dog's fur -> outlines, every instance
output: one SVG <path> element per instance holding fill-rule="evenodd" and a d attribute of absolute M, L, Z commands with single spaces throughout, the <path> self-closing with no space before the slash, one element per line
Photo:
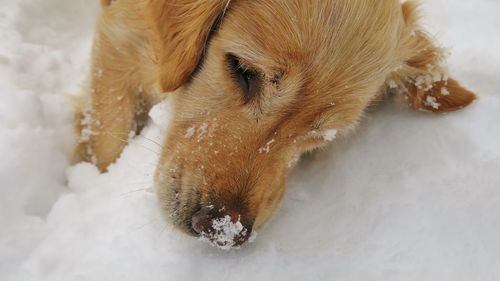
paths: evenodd
<path fill-rule="evenodd" d="M 157 169 L 156 184 L 161 206 L 177 226 L 190 232 L 192 215 L 203 206 L 212 205 L 237 214 L 247 229 L 258 227 L 269 218 L 276 208 L 284 192 L 285 181 L 298 156 L 326 144 L 325 132 L 342 134 L 355 127 L 366 108 L 390 91 L 405 95 L 411 107 L 427 111 L 446 112 L 464 107 L 475 99 L 475 95 L 447 76 L 442 66 L 443 52 L 417 24 L 416 6 L 412 1 L 401 4 L 399 0 L 226 0 L 114 0 L 102 0 L 103 9 L 98 21 L 93 53 L 91 84 L 91 122 L 80 113 L 77 119 L 77 130 L 81 131 L 86 124 L 90 126 L 89 139 L 79 144 L 76 150 L 79 159 L 93 160 L 103 172 L 120 155 L 130 131 L 139 131 L 151 106 L 170 92 L 174 103 L 174 119 L 166 139 Z"/>

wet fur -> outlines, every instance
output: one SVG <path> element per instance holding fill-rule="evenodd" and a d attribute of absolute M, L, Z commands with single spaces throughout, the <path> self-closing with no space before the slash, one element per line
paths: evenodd
<path fill-rule="evenodd" d="M 444 112 L 459 109 L 471 103 L 476 97 L 453 79 L 448 79 L 442 66 L 443 52 L 418 25 L 418 15 L 414 2 L 400 4 L 400 0 L 339 0 L 335 1 L 283 0 L 226 1 L 162 0 L 102 0 L 103 10 L 99 17 L 93 51 L 90 96 L 90 138 L 78 144 L 75 154 L 78 160 L 93 161 L 103 172 L 118 157 L 126 144 L 130 131 L 139 131 L 151 106 L 167 95 L 173 96 L 175 118 L 168 133 L 157 171 L 156 183 L 160 204 L 169 218 L 182 229 L 189 231 L 191 215 L 202 206 L 211 205 L 236 212 L 248 228 L 258 227 L 269 218 L 276 209 L 283 195 L 287 176 L 301 153 L 326 145 L 327 141 L 321 136 L 326 130 L 335 129 L 344 134 L 356 126 L 367 107 L 381 99 L 387 92 L 396 92 L 406 97 L 411 107 L 427 111 Z M 262 84 L 258 96 L 249 101 L 243 99 L 240 90 L 229 73 L 226 61 L 227 53 L 236 55 L 261 73 Z M 77 131 L 81 133 L 84 114 L 79 113 L 76 120 Z M 439 104 L 437 109 L 429 100 Z"/>

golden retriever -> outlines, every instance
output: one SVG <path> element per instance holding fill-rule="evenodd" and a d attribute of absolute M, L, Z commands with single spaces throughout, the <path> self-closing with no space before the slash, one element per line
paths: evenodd
<path fill-rule="evenodd" d="M 367 108 L 390 91 L 404 95 L 412 108 L 434 112 L 446 112 L 466 107 L 476 96 L 447 75 L 442 65 L 443 52 L 417 24 L 418 16 L 414 2 L 401 3 L 396 0 L 174 0 L 102 0 L 102 11 L 99 17 L 93 50 L 89 116 L 82 112 L 77 116 L 76 127 L 81 136 L 75 155 L 81 160 L 93 161 L 102 172 L 119 157 L 130 131 L 138 132 L 143 127 L 149 108 L 168 94 L 173 98 L 174 119 L 168 132 L 156 171 L 155 184 L 160 204 L 166 216 L 179 228 L 188 233 L 208 239 L 215 245 L 225 248 L 237 247 L 248 239 L 252 231 L 262 225 L 275 211 L 284 193 L 286 178 L 301 154 L 325 145 L 330 141 L 354 128 Z"/>

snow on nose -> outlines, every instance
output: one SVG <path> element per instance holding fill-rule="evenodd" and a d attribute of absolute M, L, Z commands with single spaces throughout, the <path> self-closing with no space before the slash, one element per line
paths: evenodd
<path fill-rule="evenodd" d="M 241 223 L 241 215 L 236 212 L 229 212 L 222 209 L 214 212 L 212 207 L 204 207 L 192 216 L 192 227 L 194 231 L 200 235 L 200 239 L 206 241 L 219 248 L 224 250 L 228 250 L 239 247 L 242 244 L 248 240 L 252 231 Z"/>

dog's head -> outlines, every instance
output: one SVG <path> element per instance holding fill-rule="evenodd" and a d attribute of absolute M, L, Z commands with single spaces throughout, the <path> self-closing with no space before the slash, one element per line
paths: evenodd
<path fill-rule="evenodd" d="M 194 1 L 151 1 L 151 17 L 158 32 L 161 85 L 165 91 L 176 90 L 173 95 L 175 113 L 158 168 L 156 182 L 161 205 L 177 226 L 196 235 L 204 235 L 220 246 L 236 246 L 245 241 L 253 230 L 266 221 L 276 209 L 283 195 L 286 177 L 302 153 L 322 146 L 355 126 L 365 110 L 385 87 L 386 80 L 391 76 L 404 87 L 405 79 L 395 79 L 395 73 L 408 76 L 419 68 L 410 60 L 423 52 L 411 47 L 432 48 L 425 57 L 436 55 L 438 49 L 412 44 L 420 36 L 413 25 L 412 6 L 402 7 L 399 0 L 282 1 L 278 0 Z"/>

